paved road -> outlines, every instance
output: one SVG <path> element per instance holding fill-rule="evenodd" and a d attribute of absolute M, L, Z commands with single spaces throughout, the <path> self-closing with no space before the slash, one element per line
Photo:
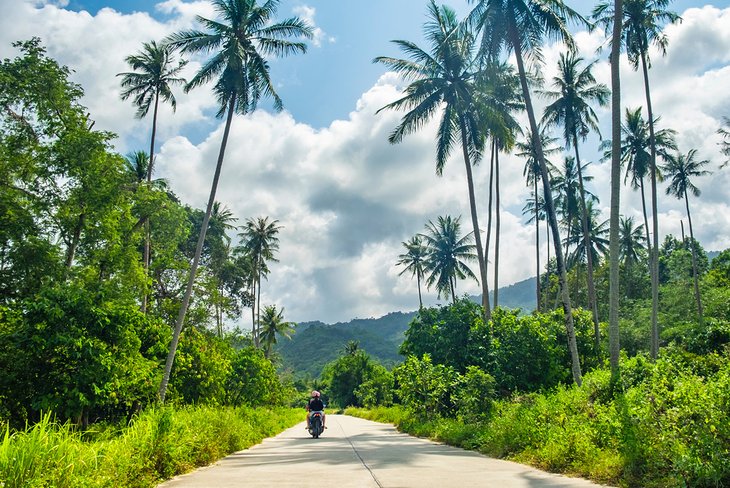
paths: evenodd
<path fill-rule="evenodd" d="M 302 423 L 249 449 L 232 454 L 213 465 L 179 477 L 162 484 L 159 488 L 291 487 L 296 488 L 316 487 L 347 488 L 463 488 L 480 487 L 515 488 L 587 488 L 600 486 L 588 481 L 549 474 L 520 464 L 488 458 L 479 454 L 413 437 L 397 432 L 392 426 L 341 415 L 328 415 L 326 433 L 318 439 L 312 439 L 307 433 Z"/>

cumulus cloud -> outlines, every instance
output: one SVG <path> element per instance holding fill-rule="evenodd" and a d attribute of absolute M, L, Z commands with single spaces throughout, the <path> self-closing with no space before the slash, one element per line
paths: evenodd
<path fill-rule="evenodd" d="M 321 47 L 323 42 L 333 43 L 336 42 L 335 37 L 327 35 L 327 34 L 321 27 L 317 26 L 315 19 L 316 9 L 307 5 L 301 5 L 293 8 L 293 13 L 309 24 L 312 28 L 313 32 L 312 44 L 316 47 Z"/>
<path fill-rule="evenodd" d="M 240 220 L 267 215 L 282 224 L 280 257 L 262 291 L 262 301 L 285 307 L 288 319 L 333 321 L 381 315 L 392 310 L 415 310 L 418 302 L 415 280 L 400 275 L 395 263 L 405 241 L 439 215 L 462 215 L 463 228 L 470 229 L 464 165 L 457 151 L 448 162 L 442 177 L 435 176 L 435 122 L 393 147 L 386 139 L 403 114 L 377 110 L 398 98 L 403 84 L 394 74 L 386 73 L 361 95 L 347 118 L 318 130 L 284 112 L 277 114 L 260 111 L 234 119 L 217 199 L 228 206 Z M 53 57 L 74 69 L 73 79 L 85 86 L 85 100 L 99 128 L 116 131 L 120 152 L 146 146 L 150 120 L 135 121 L 132 104 L 120 101 L 117 73 L 128 70 L 123 58 L 140 49 L 142 42 L 161 38 L 183 26 L 191 26 L 196 15 L 215 17 L 208 3 L 167 0 L 156 5 L 162 20 L 143 13 L 124 15 L 106 8 L 94 15 L 66 10 L 56 2 L 27 1 L 0 17 L 0 56 L 13 56 L 10 42 L 40 34 Z M 662 126 L 676 128 L 682 152 L 697 148 L 702 158 L 712 159 L 715 171 L 720 161 L 716 132 L 722 115 L 730 115 L 730 35 L 727 30 L 730 9 L 707 8 L 686 10 L 683 23 L 667 29 L 670 44 L 667 57 L 652 52 L 652 95 Z M 208 88 L 202 88 L 188 95 L 179 94 L 177 114 L 163 107 L 159 134 L 158 175 L 167 178 L 183 201 L 200 208 L 205 205 L 223 130 L 222 122 L 211 117 L 216 103 Z M 502 226 L 499 280 L 503 286 L 534 275 L 534 229 L 520 211 L 529 193 L 522 174 L 524 162 L 512 155 L 501 155 Z M 701 199 L 691 200 L 695 233 L 709 250 L 730 247 L 730 211 L 725 190 L 730 186 L 728 169 L 695 182 L 704 191 Z M 607 218 L 609 166 L 600 162 L 595 137 L 583 149 L 595 180 L 590 187 L 600 198 Z M 682 201 L 662 195 L 660 199 L 661 233 L 679 234 L 680 219 L 686 219 Z M 622 71 L 624 106 L 643 105 L 643 80 L 623 60 Z M 474 169 L 482 233 L 486 232 L 488 164 L 484 161 Z M 603 40 L 601 32 L 576 34 L 581 55 L 591 61 Z M 623 191 L 623 213 L 640 218 L 640 202 L 635 192 Z M 546 47 L 544 76 L 547 81 L 553 76 L 561 46 Z M 599 81 L 610 84 L 605 51 L 594 69 Z M 608 109 L 598 109 L 603 136 L 610 136 Z M 301 5 L 294 13 L 314 23 L 315 8 Z M 476 282 L 459 283 L 459 293 L 479 293 Z M 184 75 L 190 78 L 203 60 L 194 59 Z M 438 301 L 431 291 L 424 298 L 429 305 Z M 328 42 L 326 32 L 318 31 L 319 42 Z M 545 103 L 536 97 L 538 111 Z"/>

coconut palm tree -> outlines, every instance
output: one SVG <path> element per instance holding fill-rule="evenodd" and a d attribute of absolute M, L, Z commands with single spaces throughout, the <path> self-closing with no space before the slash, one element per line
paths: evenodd
<path fill-rule="evenodd" d="M 586 241 L 583 235 L 584 229 L 584 225 L 577 219 L 573 221 L 574 228 L 571 234 L 572 244 L 575 246 L 573 252 L 569 255 L 568 259 L 571 265 L 584 264 L 588 262 L 588 257 L 587 250 L 592 257 L 592 261 L 598 264 L 603 256 L 607 256 L 609 242 L 608 237 L 609 230 L 608 227 L 609 223 L 608 220 L 599 223 L 597 219 L 600 217 L 600 210 L 594 207 L 594 201 L 589 200 L 586 205 L 586 210 L 589 216 L 587 229 L 590 236 L 588 247 L 581 245 Z"/>
<path fill-rule="evenodd" d="M 527 223 L 535 222 L 536 230 L 536 273 L 537 281 L 536 285 L 537 305 L 537 310 L 542 310 L 541 302 L 540 261 L 540 255 L 539 222 L 544 219 L 547 223 L 547 218 L 545 212 L 545 202 L 538 189 L 540 178 L 540 168 L 535 149 L 532 144 L 533 139 L 531 134 L 528 130 L 525 141 L 516 142 L 517 156 L 525 159 L 525 165 L 523 171 L 528 186 L 532 185 L 532 190 L 533 200 L 538 204 L 530 207 L 535 214 Z M 552 137 L 545 131 L 543 126 L 540 133 L 540 139 L 551 180 L 556 168 L 547 157 L 559 152 L 563 149 L 556 145 L 558 139 Z M 548 239 L 547 245 L 549 257 L 550 244 Z M 542 217 L 537 213 L 542 211 Z M 549 228 L 546 234 L 549 237 Z"/>
<path fill-rule="evenodd" d="M 271 354 L 271 349 L 277 342 L 278 335 L 291 340 L 291 336 L 295 331 L 296 323 L 285 321 L 283 317 L 284 309 L 278 310 L 276 305 L 265 306 L 263 315 L 261 319 L 261 343 L 263 347 L 265 357 L 269 358 Z"/>
<path fill-rule="evenodd" d="M 653 112 L 648 71 L 651 65 L 649 49 L 652 44 L 665 56 L 668 43 L 668 38 L 663 30 L 664 24 L 682 21 L 677 14 L 666 9 L 672 0 L 624 0 L 622 7 L 622 29 L 621 43 L 627 53 L 630 63 L 635 71 L 641 66 L 644 82 L 646 105 L 648 114 L 651 158 L 649 168 L 651 187 L 653 243 L 650 247 L 650 259 L 652 290 L 652 330 L 651 355 L 655 360 L 658 355 L 659 342 L 658 319 L 658 246 L 657 172 L 657 154 Z M 592 16 L 600 24 L 604 25 L 607 31 L 611 29 L 618 16 L 611 1 L 602 1 L 594 9 Z"/>
<path fill-rule="evenodd" d="M 593 270 L 592 253 L 588 252 L 591 238 L 588 228 L 589 224 L 581 161 L 578 143 L 580 138 L 584 142 L 591 129 L 600 135 L 597 116 L 591 106 L 592 101 L 601 106 L 607 105 L 610 92 L 604 84 L 596 82 L 592 72 L 595 61 L 581 68 L 583 59 L 572 53 L 561 53 L 558 63 L 558 75 L 553 78 L 553 86 L 556 90 L 542 90 L 541 94 L 554 101 L 544 109 L 543 123 L 546 127 L 562 126 L 566 148 L 573 146 L 578 173 L 580 214 L 587 260 L 587 279 L 589 303 L 592 313 L 594 328 L 595 350 L 600 348 L 600 333 L 598 311 Z"/>
<path fill-rule="evenodd" d="M 184 53 L 213 53 L 212 57 L 207 61 L 185 87 L 186 91 L 199 87 L 216 78 L 214 89 L 219 108 L 217 116 L 227 116 L 208 202 L 187 285 L 175 327 L 159 393 L 160 399 L 163 403 L 180 334 L 192 291 L 194 281 L 211 214 L 234 113 L 246 114 L 254 110 L 262 97 L 271 97 L 277 110 L 282 109 L 282 103 L 270 78 L 268 57 L 306 52 L 306 45 L 290 38 L 312 38 L 312 28 L 299 18 L 292 18 L 276 23 L 271 20 L 279 5 L 279 0 L 268 0 L 262 5 L 258 5 L 256 0 L 213 0 L 213 5 L 221 20 L 212 20 L 198 16 L 196 20 L 205 27 L 206 31 L 194 30 L 183 31 L 167 37 L 168 44 Z"/>
<path fill-rule="evenodd" d="M 561 292 L 566 321 L 566 330 L 571 358 L 571 368 L 574 380 L 579 386 L 582 382 L 582 377 L 573 320 L 572 310 L 567 285 L 567 274 L 560 244 L 560 234 L 551 191 L 548 170 L 540 141 L 537 121 L 531 98 L 525 61 L 540 61 L 542 44 L 546 37 L 559 38 L 573 50 L 574 44 L 566 21 L 586 22 L 575 11 L 566 6 L 562 0 L 473 0 L 476 4 L 469 16 L 469 22 L 481 32 L 481 54 L 488 59 L 494 59 L 503 51 L 514 53 L 521 85 L 523 98 L 540 169 L 544 196 L 555 245 Z"/>
<path fill-rule="evenodd" d="M 147 115 L 151 106 L 154 105 L 153 111 L 152 126 L 146 176 L 147 182 L 151 184 L 153 172 L 155 141 L 158 117 L 158 111 L 160 98 L 171 105 L 172 109 L 176 111 L 176 100 L 172 91 L 172 86 L 184 84 L 186 79 L 178 77 L 187 61 L 181 60 L 175 65 L 173 52 L 169 46 L 159 45 L 154 41 L 143 44 L 143 51 L 124 59 L 133 71 L 120 73 L 116 76 L 122 76 L 121 85 L 123 89 L 121 95 L 122 101 L 132 97 L 137 108 L 136 117 L 141 119 Z M 145 218 L 145 241 L 143 255 L 143 264 L 147 275 L 150 263 L 150 241 L 149 222 Z M 142 312 L 146 311 L 148 295 L 144 294 L 142 304 Z"/>
<path fill-rule="evenodd" d="M 669 185 L 666 190 L 666 195 L 672 195 L 679 199 L 684 199 L 686 208 L 689 225 L 691 242 L 695 243 L 692 221 L 689 204 L 688 194 L 691 193 L 697 198 L 701 193 L 698 187 L 694 185 L 691 179 L 697 177 L 710 174 L 710 172 L 701 168 L 709 164 L 709 160 L 698 160 L 696 157 L 697 151 L 693 149 L 686 154 L 678 154 L 669 160 L 663 168 L 669 180 Z M 700 323 L 703 321 L 703 311 L 698 281 L 697 260 L 695 246 L 691 246 L 695 297 L 697 306 L 697 310 Z"/>
<path fill-rule="evenodd" d="M 425 25 L 425 37 L 430 43 L 430 53 L 411 42 L 402 40 L 394 41 L 411 59 L 380 57 L 373 60 L 384 64 L 412 83 L 405 89 L 404 96 L 380 109 L 408 110 L 388 139 L 394 144 L 402 141 L 403 137 L 419 129 L 439 112 L 440 120 L 437 136 L 436 173 L 441 176 L 447 160 L 458 140 L 460 142 L 465 166 L 472 223 L 480 274 L 485 323 L 491 319 L 486 263 L 481 240 L 471 166 L 480 160 L 484 144 L 484 137 L 481 114 L 477 108 L 479 67 L 476 57 L 475 38 L 463 23 L 458 22 L 454 11 L 446 6 L 438 6 L 431 0 L 428 7 L 429 20 Z"/>
<path fill-rule="evenodd" d="M 717 132 L 719 134 L 723 137 L 723 141 L 720 143 L 722 155 L 723 154 L 729 158 L 730 158 L 730 117 L 723 117 L 723 123 L 724 127 L 720 127 Z M 730 164 L 730 159 L 728 159 L 719 167 L 723 168 Z"/>
<path fill-rule="evenodd" d="M 641 254 L 646 248 L 646 239 L 643 233 L 643 225 L 636 226 L 633 217 L 622 217 L 620 218 L 619 239 L 619 258 L 625 267 L 630 267 L 638 264 L 641 258 Z"/>
<path fill-rule="evenodd" d="M 255 345 L 259 347 L 260 323 L 260 312 L 261 278 L 268 274 L 268 262 L 278 262 L 274 255 L 279 249 L 279 232 L 282 228 L 277 219 L 269 220 L 269 217 L 259 217 L 255 219 L 251 218 L 246 220 L 243 230 L 239 235 L 242 239 L 242 246 L 247 249 L 252 259 L 254 275 L 252 288 L 255 296 L 255 305 L 252 309 L 252 330 Z"/>
<path fill-rule="evenodd" d="M 557 211 L 561 216 L 562 224 L 567 231 L 565 253 L 567 257 L 569 250 L 569 245 L 575 242 L 571 237 L 571 233 L 576 227 L 575 223 L 580 222 L 581 208 L 581 200 L 580 187 L 577 167 L 574 157 L 568 156 L 564 158 L 563 170 L 557 170 L 552 181 L 552 187 L 556 190 L 555 205 Z M 590 163 L 586 163 L 581 170 L 584 182 L 592 181 L 593 177 L 584 173 Z M 584 189 L 584 194 L 587 201 L 594 201 L 598 199 L 592 192 Z"/>
<path fill-rule="evenodd" d="M 421 281 L 424 276 L 425 269 L 428 256 L 427 248 L 423 245 L 423 238 L 419 235 L 415 235 L 410 240 L 401 243 L 406 248 L 406 252 L 399 255 L 397 265 L 405 267 L 399 274 L 400 275 L 409 272 L 417 278 L 417 282 L 419 301 L 419 309 L 423 308 L 421 289 Z"/>
<path fill-rule="evenodd" d="M 612 48 L 610 56 L 611 74 L 611 106 L 612 118 L 611 171 L 609 248 L 610 257 L 609 270 L 609 357 L 612 385 L 617 384 L 620 377 L 619 363 L 620 349 L 619 306 L 619 241 L 620 183 L 620 147 L 621 97 L 620 74 L 620 56 L 621 22 L 623 15 L 623 0 L 615 0 L 614 7 L 614 23 L 611 41 Z"/>
<path fill-rule="evenodd" d="M 461 237 L 461 230 L 460 217 L 454 218 L 450 216 L 439 216 L 436 223 L 429 221 L 426 225 L 426 232 L 420 235 L 423 239 L 428 250 L 428 257 L 425 270 L 428 274 L 426 281 L 428 287 L 435 286 L 439 299 L 443 295 L 447 300 L 450 296 L 455 304 L 456 299 L 456 279 L 462 279 L 471 278 L 478 282 L 477 278 L 466 263 L 477 259 L 472 232 Z"/>

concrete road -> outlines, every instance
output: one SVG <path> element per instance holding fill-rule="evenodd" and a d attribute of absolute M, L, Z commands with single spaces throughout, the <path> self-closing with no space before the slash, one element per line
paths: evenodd
<path fill-rule="evenodd" d="M 485 487 L 508 488 L 587 488 L 601 486 L 584 480 L 550 474 L 516 463 L 494 459 L 472 452 L 416 438 L 397 432 L 392 426 L 341 415 L 327 415 L 327 431 L 318 439 L 311 439 L 302 423 L 249 449 L 235 453 L 210 466 L 173 479 L 163 484 L 159 488 L 295 487 L 365 488 L 456 488 Z"/>

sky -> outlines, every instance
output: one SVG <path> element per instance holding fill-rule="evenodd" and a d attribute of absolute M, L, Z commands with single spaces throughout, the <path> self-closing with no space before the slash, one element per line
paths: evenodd
<path fill-rule="evenodd" d="M 402 56 L 390 40 L 407 39 L 423 46 L 422 27 L 426 17 L 426 0 L 369 1 L 315 0 L 281 0 L 277 19 L 299 15 L 316 29 L 306 55 L 271 60 L 271 77 L 284 103 L 284 111 L 275 114 L 265 103 L 259 111 L 234 119 L 217 197 L 243 224 L 246 218 L 269 216 L 281 223 L 279 262 L 272 264 L 269 280 L 263 284 L 262 303 L 284 307 L 287 320 L 345 321 L 418 308 L 417 283 L 395 265 L 404 242 L 440 215 L 462 215 L 463 228 L 471 229 L 463 161 L 455 151 L 440 178 L 435 172 L 435 125 L 431 123 L 396 146 L 386 140 L 403 113 L 376 110 L 399 98 L 404 82 L 371 60 L 377 56 Z M 71 78 L 86 90 L 83 100 L 98 128 L 116 133 L 115 149 L 123 154 L 148 147 L 151 119 L 135 119 L 133 104 L 121 100 L 118 73 L 129 70 L 123 58 L 140 50 L 143 42 L 161 39 L 173 32 L 195 26 L 195 15 L 216 18 L 210 2 L 175 0 L 0 0 L 0 58 L 16 56 L 11 42 L 38 35 L 52 57 L 73 70 Z M 653 51 L 651 75 L 654 112 L 660 116 L 660 127 L 675 128 L 681 153 L 697 148 L 699 157 L 709 160 L 713 174 L 695 181 L 703 195 L 690 201 L 696 235 L 708 251 L 730 248 L 730 167 L 721 171 L 717 132 L 723 116 L 730 116 L 730 0 L 713 2 L 676 0 L 671 7 L 683 17 L 683 23 L 665 28 L 670 43 L 665 58 Z M 209 86 L 185 94 L 177 90 L 178 111 L 162 107 L 158 127 L 156 176 L 166 178 L 183 202 L 204 209 L 223 130 Z M 522 208 L 529 195 L 522 174 L 524 162 L 509 154 L 501 157 L 502 214 L 500 287 L 534 276 L 534 226 L 525 224 Z M 604 219 L 608 217 L 609 167 L 600 161 L 597 136 L 592 136 L 581 149 L 594 179 L 588 188 L 599 197 Z M 607 50 L 595 53 L 604 42 L 603 32 L 574 29 L 581 57 L 596 62 L 594 72 L 598 80 L 610 86 Z M 687 217 L 683 202 L 664 195 L 665 184 L 660 184 L 660 235 L 680 235 L 680 222 Z M 635 108 L 643 104 L 643 79 L 622 60 L 622 106 Z M 474 169 L 481 230 L 486 233 L 487 168 L 483 163 Z M 639 195 L 626 188 L 622 190 L 622 213 L 641 220 Z M 547 81 L 554 75 L 562 45 L 547 44 L 542 73 Z M 603 137 L 610 137 L 610 111 L 597 107 Z M 473 282 L 459 282 L 456 293 L 478 294 L 480 286 Z M 450 0 L 450 4 L 462 18 L 471 6 L 464 0 Z M 191 78 L 204 59 L 191 58 L 183 76 Z M 588 14 L 593 1 L 572 2 L 581 13 Z M 423 297 L 427 305 L 443 302 L 431 290 Z M 536 108 L 540 113 L 546 102 L 536 97 Z"/>

